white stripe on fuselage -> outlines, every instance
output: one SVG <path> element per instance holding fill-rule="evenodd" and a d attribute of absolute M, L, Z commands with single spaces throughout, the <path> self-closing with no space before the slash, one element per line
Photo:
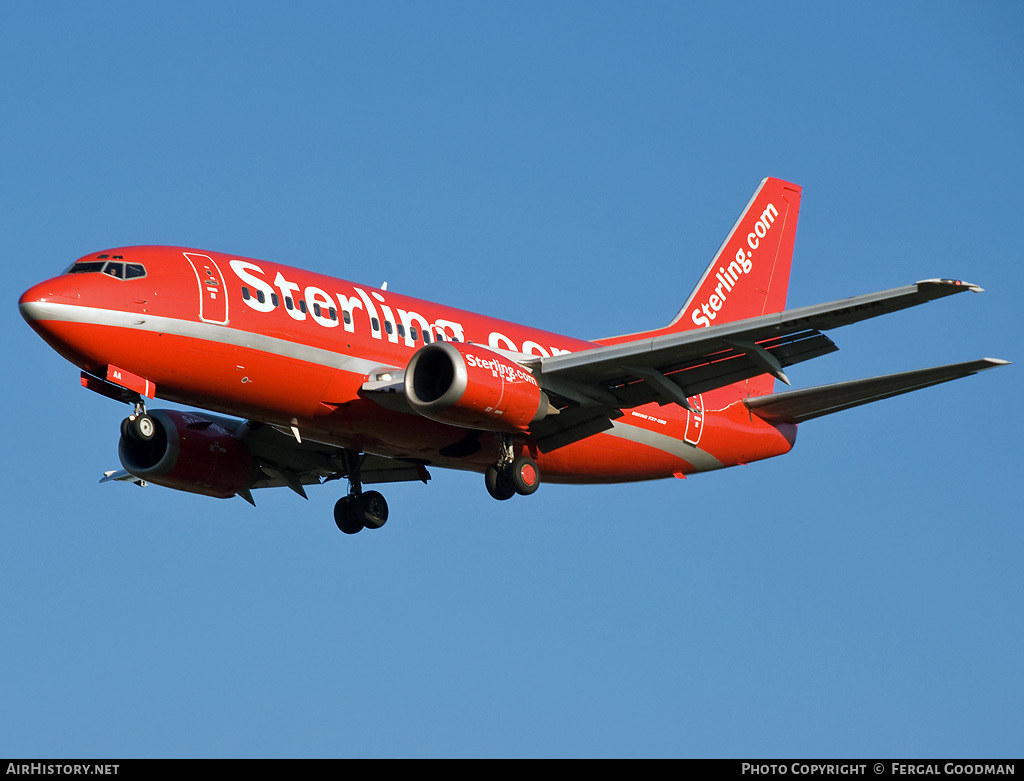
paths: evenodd
<path fill-rule="evenodd" d="M 284 339 L 209 323 L 76 305 L 46 302 L 29 302 L 19 305 L 26 319 L 72 322 L 164 333 L 246 348 L 291 358 L 327 367 L 364 375 L 382 363 Z"/>
<path fill-rule="evenodd" d="M 26 302 L 19 305 L 23 315 L 28 320 L 70 322 L 163 333 L 251 349 L 269 354 L 283 356 L 321 366 L 362 375 L 382 366 L 381 362 L 302 344 L 284 339 L 209 323 L 78 305 L 48 302 Z M 711 454 L 682 440 L 613 419 L 611 428 L 605 434 L 638 443 L 683 459 L 702 471 L 721 468 L 723 464 Z"/>
<path fill-rule="evenodd" d="M 602 433 L 638 443 L 668 453 L 684 460 L 696 467 L 700 471 L 707 471 L 722 468 L 723 463 L 707 452 L 691 444 L 664 434 L 624 423 L 617 420 L 611 420 L 612 428 Z"/>

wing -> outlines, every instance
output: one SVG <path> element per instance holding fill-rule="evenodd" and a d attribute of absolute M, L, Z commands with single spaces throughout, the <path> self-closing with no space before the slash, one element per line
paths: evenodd
<path fill-rule="evenodd" d="M 419 480 L 425 483 L 431 478 L 423 464 L 371 454 L 361 454 L 338 447 L 298 437 L 267 424 L 220 417 L 200 412 L 203 422 L 190 424 L 200 426 L 213 422 L 230 432 L 245 445 L 256 466 L 254 479 L 237 494 L 254 505 L 251 489 L 284 486 L 306 498 L 304 486 L 347 477 L 357 471 L 360 482 L 365 484 Z M 117 481 L 130 482 L 144 486 L 148 482 L 122 469 L 106 472 L 99 482 Z"/>
<path fill-rule="evenodd" d="M 358 468 L 360 481 L 364 483 L 377 483 L 419 480 L 425 483 L 431 478 L 422 464 L 369 454 L 359 455 L 341 448 L 308 440 L 302 441 L 269 425 L 248 422 L 246 432 L 241 436 L 266 478 L 253 483 L 253 488 L 287 486 L 304 496 L 301 486 L 346 477 Z"/>
<path fill-rule="evenodd" d="M 531 427 L 531 435 L 544 452 L 611 427 L 611 419 L 621 415 L 620 410 L 648 403 L 675 403 L 689 409 L 689 397 L 767 373 L 789 384 L 783 368 L 837 350 L 833 342 L 821 332 L 966 291 L 981 292 L 980 286 L 953 280 L 934 279 L 894 289 L 693 330 L 652 337 L 534 360 L 531 365 L 543 390 L 565 402 L 563 413 L 545 418 Z"/>

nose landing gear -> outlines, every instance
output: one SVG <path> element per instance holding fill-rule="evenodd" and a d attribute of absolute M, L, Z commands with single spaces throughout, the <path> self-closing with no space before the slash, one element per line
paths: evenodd
<path fill-rule="evenodd" d="M 145 407 L 141 400 L 135 402 L 135 411 L 121 423 L 121 434 L 125 439 L 143 442 L 151 442 L 157 434 L 157 426 L 153 418 L 146 413 Z"/>

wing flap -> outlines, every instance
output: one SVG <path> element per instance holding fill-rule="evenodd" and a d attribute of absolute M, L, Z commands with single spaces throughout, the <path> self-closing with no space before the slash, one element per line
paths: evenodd
<path fill-rule="evenodd" d="M 749 379 L 767 371 L 762 363 L 737 346 L 692 359 L 680 365 L 675 365 L 664 371 L 667 379 L 676 385 L 688 397 Z M 814 331 L 793 336 L 767 340 L 757 345 L 784 367 L 838 350 L 828 337 Z M 626 409 L 654 401 L 664 404 L 668 400 L 658 396 L 656 389 L 648 382 L 625 376 L 614 381 L 612 391 Z"/>
<path fill-rule="evenodd" d="M 368 454 L 361 455 L 357 465 L 352 462 L 356 455 L 341 448 L 305 439 L 302 443 L 271 426 L 253 424 L 244 436 L 244 440 L 267 478 L 254 484 L 255 488 L 287 485 L 301 494 L 301 486 L 346 477 L 357 467 L 360 481 L 368 484 L 390 482 L 415 481 L 427 482 L 431 476 L 421 463 L 383 456 Z"/>
<path fill-rule="evenodd" d="M 985 358 L 978 360 L 844 382 L 746 399 L 744 403 L 757 416 L 771 423 L 799 423 L 832 413 L 968 376 L 1009 363 L 998 359 Z"/>
<path fill-rule="evenodd" d="M 430 479 L 429 473 L 423 464 L 375 455 L 364 455 L 360 470 L 360 478 L 363 483 L 373 484 L 391 482 L 420 481 L 426 484 Z"/>
<path fill-rule="evenodd" d="M 623 413 L 620 410 L 602 407 L 568 407 L 556 415 L 547 417 L 533 424 L 530 429 L 531 439 L 541 451 L 546 453 L 614 427 L 611 420 L 621 417 Z"/>
<path fill-rule="evenodd" d="M 686 399 L 709 390 L 749 379 L 765 372 L 764 363 L 753 358 L 744 350 L 732 347 L 708 356 L 694 359 L 682 365 L 673 365 L 665 375 L 656 369 L 622 366 L 619 371 L 626 372 L 606 385 L 592 387 L 589 398 L 575 385 L 567 385 L 565 380 L 540 380 L 546 391 L 561 395 L 579 405 L 565 407 L 557 415 L 549 416 L 531 425 L 530 436 L 542 452 L 549 452 L 613 427 L 612 420 L 622 416 L 622 410 L 653 402 L 661 404 L 676 403 L 689 409 Z M 837 350 L 829 338 L 817 332 L 809 332 L 790 338 L 773 339 L 759 345 L 781 366 L 787 366 Z M 648 376 L 653 373 L 661 375 L 661 380 Z"/>

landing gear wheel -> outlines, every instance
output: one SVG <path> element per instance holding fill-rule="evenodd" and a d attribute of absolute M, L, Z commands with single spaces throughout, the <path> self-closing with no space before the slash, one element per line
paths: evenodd
<path fill-rule="evenodd" d="M 334 509 L 334 516 L 336 524 L 340 531 L 347 534 L 353 534 L 357 533 L 363 529 L 364 525 L 355 509 L 353 497 L 345 496 L 338 500 Z"/>
<path fill-rule="evenodd" d="M 500 469 L 496 466 L 492 465 L 485 471 L 485 483 L 488 493 L 495 499 L 501 501 L 509 499 L 515 494 L 516 488 L 507 469 Z"/>
<path fill-rule="evenodd" d="M 365 528 L 372 529 L 377 529 L 383 526 L 388 518 L 388 508 L 385 498 L 377 491 L 368 491 L 355 498 L 354 505 L 356 509 L 356 514 Z"/>
<path fill-rule="evenodd" d="M 156 435 L 157 429 L 157 425 L 153 418 L 147 414 L 143 413 L 130 416 L 122 421 L 121 426 L 121 435 L 126 439 L 142 442 L 148 442 L 153 440 Z"/>
<path fill-rule="evenodd" d="M 134 429 L 137 437 L 142 441 L 149 441 L 153 439 L 156 434 L 156 424 L 152 417 L 147 414 L 142 414 L 137 416 L 134 422 Z"/>
<path fill-rule="evenodd" d="M 514 491 L 522 495 L 529 495 L 535 492 L 540 484 L 540 473 L 535 461 L 527 456 L 522 456 L 515 459 L 507 468 Z"/>
<path fill-rule="evenodd" d="M 334 515 L 336 524 L 343 533 L 354 534 L 365 528 L 372 529 L 379 529 L 387 522 L 389 514 L 388 506 L 384 497 L 377 491 L 362 491 L 360 475 L 363 456 L 354 451 L 344 450 L 341 454 L 344 464 L 345 472 L 350 484 L 350 494 L 338 500 L 335 506 Z"/>

